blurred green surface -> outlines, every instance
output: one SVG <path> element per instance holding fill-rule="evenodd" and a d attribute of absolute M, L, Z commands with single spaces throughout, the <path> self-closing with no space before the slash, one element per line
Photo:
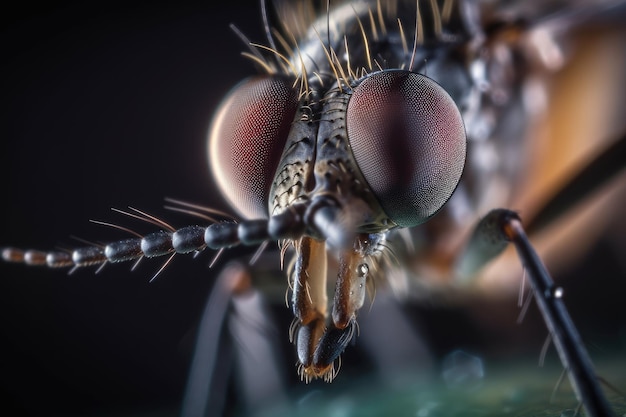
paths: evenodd
<path fill-rule="evenodd" d="M 576 411 L 578 404 L 567 378 L 554 390 L 563 369 L 554 364 L 541 368 L 534 359 L 496 365 L 486 364 L 484 377 L 453 386 L 446 385 L 443 381 L 411 382 L 409 377 L 404 384 L 382 383 L 366 379 L 344 386 L 337 384 L 331 389 L 311 389 L 309 393 L 301 392 L 301 397 L 288 406 L 281 405 L 265 410 L 259 410 L 253 415 L 264 416 L 273 416 L 277 415 L 347 417 L 352 416 L 404 416 L 423 417 L 450 416 L 479 417 L 504 416 L 529 417 L 534 416 L 557 417 L 586 416 L 583 410 Z M 626 387 L 626 363 L 623 358 L 601 360 L 596 363 L 598 374 L 615 388 L 623 393 Z M 616 416 L 626 416 L 626 397 L 606 385 L 602 385 Z"/>

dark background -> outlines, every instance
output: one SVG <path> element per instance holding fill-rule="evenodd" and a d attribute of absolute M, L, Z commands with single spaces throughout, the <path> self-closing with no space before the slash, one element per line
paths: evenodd
<path fill-rule="evenodd" d="M 211 116 L 223 95 L 238 81 L 254 72 L 253 65 L 239 54 L 245 47 L 227 26 L 233 22 L 253 40 L 264 42 L 258 1 L 224 2 L 217 6 L 210 2 L 196 3 L 122 5 L 110 2 L 66 3 L 2 13 L 1 136 L 3 215 L 1 244 L 45 249 L 75 244 L 70 235 L 98 241 L 120 238 L 120 233 L 87 222 L 92 218 L 136 227 L 137 223 L 109 211 L 110 207 L 124 208 L 130 205 L 171 220 L 178 226 L 193 222 L 162 210 L 164 196 L 226 209 L 208 175 L 204 143 Z M 209 254 L 195 260 L 180 256 L 152 284 L 147 281 L 161 265 L 160 261 L 146 261 L 131 274 L 128 265 L 110 265 L 96 275 L 89 269 L 74 273 L 6 264 L 0 265 L 0 352 L 1 409 L 14 411 L 11 415 L 176 415 L 182 398 L 195 329 L 216 272 L 207 269 Z M 566 293 L 570 304 L 581 308 L 572 314 L 600 341 L 613 338 L 624 342 L 623 311 L 619 302 L 625 276 L 609 246 L 601 242 L 577 271 Z M 494 303 L 508 311 L 512 332 L 481 334 L 462 309 L 421 310 L 438 351 L 444 353 L 458 346 L 481 347 L 494 343 L 516 351 L 505 336 L 515 333 L 516 302 L 509 299 Z M 537 355 L 545 334 L 532 307 L 527 326 L 527 350 Z M 282 321 L 289 324 L 289 310 L 279 305 L 285 316 Z M 605 286 L 611 288 L 616 297 L 607 297 Z M 280 335 L 287 339 L 287 328 L 283 325 Z M 290 366 L 296 359 L 290 355 L 285 362 Z"/>
<path fill-rule="evenodd" d="M 89 219 L 107 220 L 147 232 L 146 226 L 110 212 L 109 207 L 125 208 L 130 205 L 176 221 L 178 226 L 196 221 L 175 216 L 162 210 L 166 196 L 226 209 L 212 188 L 205 156 L 205 141 L 211 116 L 220 100 L 234 84 L 255 71 L 253 65 L 239 54 L 245 46 L 227 26 L 234 22 L 253 39 L 263 41 L 258 1 L 215 2 L 93 2 L 62 2 L 53 6 L 24 7 L 2 13 L 1 122 L 3 219 L 1 244 L 45 249 L 78 245 L 70 236 L 103 241 L 126 236 L 89 223 Z M 210 255 L 197 260 L 178 258 L 154 284 L 147 283 L 163 261 L 149 262 L 130 274 L 130 265 L 119 265 L 94 275 L 93 268 L 68 276 L 66 272 L 3 264 L 0 294 L 1 410 L 15 410 L 11 415 L 77 415 L 138 410 L 169 410 L 175 415 L 181 400 L 195 328 L 213 280 L 207 267 Z"/>

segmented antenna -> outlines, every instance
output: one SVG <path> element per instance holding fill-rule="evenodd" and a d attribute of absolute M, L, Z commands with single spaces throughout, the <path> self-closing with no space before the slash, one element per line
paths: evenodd
<path fill-rule="evenodd" d="M 266 219 L 250 220 L 238 222 L 231 219 L 219 221 L 202 213 L 203 210 L 216 214 L 229 216 L 224 213 L 168 198 L 169 202 L 183 205 L 190 209 L 171 206 L 167 208 L 198 216 L 214 222 L 208 226 L 190 225 L 176 229 L 164 221 L 135 208 L 129 207 L 129 211 L 112 208 L 113 211 L 153 224 L 163 229 L 146 235 L 141 235 L 133 230 L 106 222 L 94 221 L 94 223 L 129 232 L 133 237 L 116 241 L 102 245 L 90 244 L 86 246 L 66 251 L 55 250 L 51 251 L 25 250 L 14 248 L 3 248 L 2 257 L 5 261 L 54 268 L 72 267 L 79 268 L 94 265 L 103 265 L 108 262 L 115 263 L 165 256 L 170 256 L 153 278 L 158 275 L 176 254 L 186 254 L 199 252 L 208 248 L 216 251 L 241 245 L 248 246 L 262 245 L 251 261 L 254 262 L 265 248 L 265 244 L 270 240 L 279 241 L 300 236 L 305 230 L 303 215 L 305 209 L 303 205 Z"/>

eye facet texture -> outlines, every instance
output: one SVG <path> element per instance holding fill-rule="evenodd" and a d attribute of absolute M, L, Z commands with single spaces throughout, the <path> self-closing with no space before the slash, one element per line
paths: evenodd
<path fill-rule="evenodd" d="M 348 137 L 355 158 L 364 177 L 389 218 L 401 227 L 411 227 L 424 222 L 438 211 L 450 197 L 458 184 L 464 166 L 466 153 L 466 136 L 463 121 L 456 104 L 441 86 L 425 76 L 407 71 L 393 70 L 372 74 L 355 88 L 348 104 L 346 119 Z"/>
<path fill-rule="evenodd" d="M 232 207 L 246 219 L 267 218 L 267 197 L 298 105 L 297 94 L 288 80 L 278 77 L 262 76 L 247 79 L 234 88 L 223 101 L 213 121 L 208 140 L 209 161 L 213 176 Z"/>

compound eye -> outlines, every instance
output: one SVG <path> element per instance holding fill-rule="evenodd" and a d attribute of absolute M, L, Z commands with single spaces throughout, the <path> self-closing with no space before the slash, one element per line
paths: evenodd
<path fill-rule="evenodd" d="M 356 86 L 347 107 L 346 124 L 349 141 L 358 166 L 387 216 L 399 226 L 410 227 L 423 223 L 436 213 L 451 196 L 459 181 L 464 165 L 466 153 L 466 136 L 463 121 L 457 106 L 444 89 L 432 80 L 422 75 L 402 70 L 392 70 L 373 74 Z"/>
<path fill-rule="evenodd" d="M 268 194 L 298 105 L 297 94 L 287 79 L 274 76 L 261 76 L 245 80 L 231 90 L 221 104 L 212 123 L 208 140 L 208 155 L 212 173 L 222 193 L 243 218 L 251 219 L 267 217 L 267 204 Z"/>

